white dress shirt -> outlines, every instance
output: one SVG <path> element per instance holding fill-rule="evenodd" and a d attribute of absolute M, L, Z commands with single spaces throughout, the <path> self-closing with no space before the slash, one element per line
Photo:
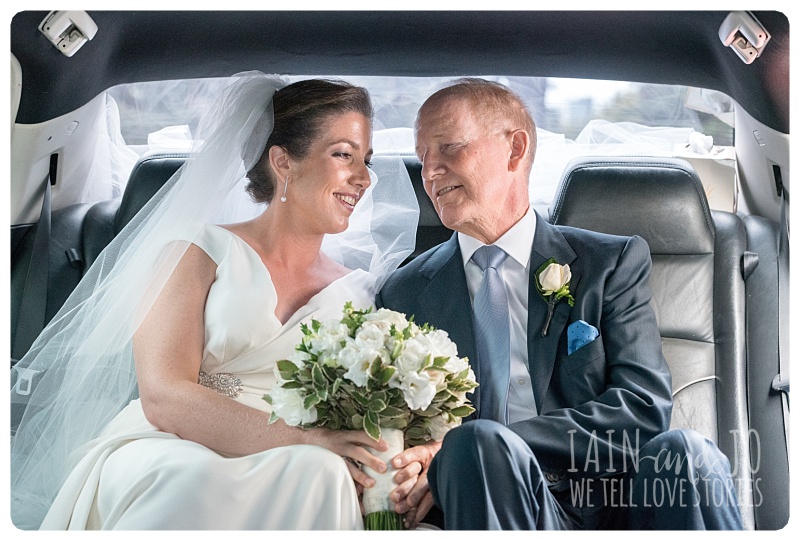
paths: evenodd
<path fill-rule="evenodd" d="M 530 269 L 530 256 L 536 225 L 536 215 L 530 207 L 526 214 L 493 244 L 504 250 L 508 255 L 500 270 L 506 289 L 509 304 L 510 326 L 510 381 L 508 399 L 508 414 L 510 423 L 527 419 L 537 415 L 531 379 L 528 367 L 527 327 L 528 317 L 528 297 Z M 471 259 L 475 251 L 484 245 L 481 241 L 459 232 L 458 240 L 463 260 L 470 299 L 473 300 L 482 280 L 482 270 Z"/>

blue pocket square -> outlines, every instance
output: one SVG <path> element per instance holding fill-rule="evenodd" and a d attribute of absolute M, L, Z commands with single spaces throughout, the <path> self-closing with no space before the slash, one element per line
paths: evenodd
<path fill-rule="evenodd" d="M 596 339 L 599 334 L 596 328 L 582 320 L 579 320 L 572 323 L 568 328 L 568 355 L 571 355 L 582 347 Z"/>

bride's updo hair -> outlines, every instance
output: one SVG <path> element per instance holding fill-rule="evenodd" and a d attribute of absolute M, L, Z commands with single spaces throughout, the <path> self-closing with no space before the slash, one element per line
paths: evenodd
<path fill-rule="evenodd" d="M 332 79 L 311 79 L 297 82 L 278 90 L 273 96 L 274 120 L 274 128 L 267 141 L 265 149 L 259 160 L 247 174 L 248 184 L 246 189 L 256 203 L 270 203 L 274 195 L 277 183 L 269 163 L 269 149 L 274 146 L 282 147 L 293 159 L 302 159 L 306 157 L 311 143 L 320 136 L 326 122 L 331 117 L 350 112 L 360 113 L 371 121 L 373 116 L 372 104 L 367 90 L 344 81 Z"/>

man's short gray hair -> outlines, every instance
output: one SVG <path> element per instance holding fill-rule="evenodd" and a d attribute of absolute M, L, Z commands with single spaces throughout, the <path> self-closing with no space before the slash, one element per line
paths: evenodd
<path fill-rule="evenodd" d="M 527 167 L 531 169 L 537 146 L 536 128 L 531 114 L 524 102 L 517 94 L 507 87 L 499 83 L 479 78 L 461 78 L 450 82 L 444 87 L 430 96 L 419 109 L 415 123 L 415 129 L 419 129 L 420 117 L 426 107 L 442 100 L 451 98 L 462 99 L 470 103 L 481 114 L 476 114 L 487 129 L 492 130 L 512 131 L 518 129 L 524 129 L 528 134 L 531 142 Z"/>

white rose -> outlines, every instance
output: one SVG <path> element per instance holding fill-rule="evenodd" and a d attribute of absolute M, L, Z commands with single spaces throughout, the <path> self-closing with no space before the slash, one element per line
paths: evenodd
<path fill-rule="evenodd" d="M 428 428 L 433 440 L 437 442 L 441 442 L 448 431 L 460 425 L 462 420 L 459 418 L 455 421 L 448 423 L 444 415 L 438 415 L 428 420 Z"/>
<path fill-rule="evenodd" d="M 409 373 L 418 373 L 423 367 L 423 363 L 425 359 L 430 353 L 430 344 L 424 335 L 420 334 L 412 338 L 408 339 L 404 343 L 402 351 L 394 363 L 402 377 L 406 377 Z"/>
<path fill-rule="evenodd" d="M 350 367 L 343 376 L 351 381 L 359 387 L 364 387 L 367 383 L 369 375 L 370 367 L 376 355 L 374 354 L 370 357 L 363 356 L 360 361 Z"/>
<path fill-rule="evenodd" d="M 426 334 L 429 341 L 432 353 L 434 357 L 458 357 L 457 347 L 453 341 L 449 339 L 448 333 L 445 331 L 437 329 Z"/>
<path fill-rule="evenodd" d="M 371 366 L 376 357 L 380 357 L 385 362 L 387 361 L 386 354 L 383 350 L 379 350 L 359 347 L 357 343 L 351 343 L 339 353 L 339 361 L 343 367 L 348 369 L 344 377 L 360 387 L 364 387 L 367 382 Z"/>
<path fill-rule="evenodd" d="M 396 330 L 401 332 L 407 327 L 409 323 L 404 314 L 384 308 L 381 308 L 376 311 L 365 315 L 365 320 L 376 325 L 385 332 L 388 332 L 391 325 L 395 326 Z"/>
<path fill-rule="evenodd" d="M 455 356 L 450 357 L 444 367 L 447 371 L 454 374 L 458 374 L 469 367 L 469 363 L 465 359 Z"/>
<path fill-rule="evenodd" d="M 304 397 L 301 390 L 293 389 L 287 389 L 277 386 L 270 392 L 273 412 L 286 422 L 286 425 L 295 426 L 316 421 L 317 417 L 317 413 L 315 407 L 308 410 L 304 409 L 303 405 Z"/>
<path fill-rule="evenodd" d="M 419 373 L 411 372 L 404 377 L 399 384 L 390 382 L 390 386 L 398 387 L 403 391 L 404 399 L 411 410 L 424 410 L 430 405 L 436 393 L 435 385 L 431 381 L 427 373 Z"/>
<path fill-rule="evenodd" d="M 314 337 L 310 338 L 310 348 L 313 353 L 317 355 L 325 354 L 334 355 L 338 353 L 342 348 L 344 343 L 348 337 L 348 330 L 347 326 L 337 321 L 330 321 L 322 324 Z"/>
<path fill-rule="evenodd" d="M 378 325 L 371 323 L 366 323 L 361 326 L 356 335 L 355 340 L 359 347 L 366 349 L 370 349 L 375 350 L 383 348 L 388 334 L 388 328 L 385 333 Z"/>
<path fill-rule="evenodd" d="M 425 370 L 437 391 L 443 390 L 447 387 L 445 379 L 447 375 L 445 372 L 438 370 Z"/>
<path fill-rule="evenodd" d="M 557 291 L 560 289 L 571 280 L 571 272 L 568 265 L 560 265 L 556 263 L 551 263 L 539 274 L 539 281 L 544 291 L 552 293 Z"/>

